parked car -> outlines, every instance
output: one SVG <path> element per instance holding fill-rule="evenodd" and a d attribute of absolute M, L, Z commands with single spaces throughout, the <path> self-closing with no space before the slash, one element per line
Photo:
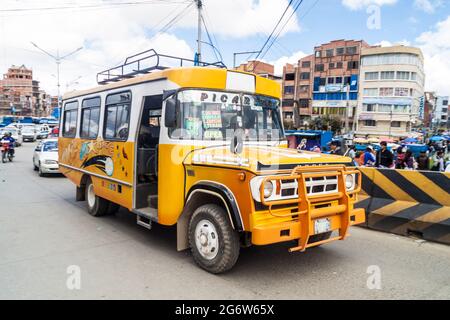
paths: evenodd
<path fill-rule="evenodd" d="M 35 127 L 36 126 L 24 126 L 23 125 L 22 130 L 23 141 L 31 141 L 33 142 L 37 140 L 37 131 Z"/>
<path fill-rule="evenodd" d="M 58 139 L 47 139 L 39 143 L 34 152 L 33 157 L 33 164 L 34 170 L 39 172 L 39 176 L 44 176 L 48 174 L 60 173 L 59 169 L 58 154 Z"/>
<path fill-rule="evenodd" d="M 12 126 L 8 126 L 5 128 L 0 129 L 0 137 L 4 135 L 6 132 L 10 132 L 15 141 L 15 147 L 18 147 L 22 145 L 23 141 L 23 137 L 21 132 L 22 131 Z"/>

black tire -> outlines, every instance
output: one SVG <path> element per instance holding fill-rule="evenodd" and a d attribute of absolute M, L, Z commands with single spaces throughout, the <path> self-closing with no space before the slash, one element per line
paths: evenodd
<path fill-rule="evenodd" d="M 328 232 L 320 234 L 310 236 L 308 243 L 310 244 L 313 243 L 321 241 L 327 240 L 331 237 L 332 233 L 332 231 Z"/>
<path fill-rule="evenodd" d="M 89 198 L 88 192 L 89 194 L 90 186 L 92 185 L 92 181 L 88 179 L 85 190 L 85 195 L 87 206 L 87 207 L 89 214 L 95 217 L 98 217 L 106 215 L 108 213 L 109 201 L 100 197 L 96 195 L 94 197 L 94 202 L 92 206 L 89 203 L 88 196 Z"/>
<path fill-rule="evenodd" d="M 39 162 L 38 171 L 38 173 L 40 177 L 45 177 L 46 175 L 47 174 L 43 173 Z"/>
<path fill-rule="evenodd" d="M 216 205 L 208 204 L 200 207 L 192 214 L 189 225 L 189 242 L 194 260 L 201 268 L 211 273 L 216 274 L 225 272 L 231 269 L 235 264 L 239 255 L 240 247 L 239 234 L 232 227 L 227 214 L 224 209 Z M 206 220 L 213 225 L 217 233 L 218 239 L 218 247 L 216 256 L 211 259 L 207 259 L 202 255 L 197 247 L 195 239 L 195 231 L 198 224 L 204 220 Z"/>
<path fill-rule="evenodd" d="M 38 171 L 38 167 L 34 164 L 34 159 L 33 162 L 33 167 L 34 171 Z"/>

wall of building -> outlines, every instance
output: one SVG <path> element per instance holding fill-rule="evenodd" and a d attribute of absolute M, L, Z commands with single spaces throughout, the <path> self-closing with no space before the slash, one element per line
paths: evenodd
<path fill-rule="evenodd" d="M 420 100 L 424 95 L 424 84 L 423 57 L 420 49 L 401 46 L 383 47 L 366 48 L 362 50 L 361 61 L 360 82 L 357 117 L 357 135 L 370 135 L 374 136 L 389 135 L 396 137 L 407 136 L 411 131 L 412 125 L 419 123 L 419 112 Z"/>

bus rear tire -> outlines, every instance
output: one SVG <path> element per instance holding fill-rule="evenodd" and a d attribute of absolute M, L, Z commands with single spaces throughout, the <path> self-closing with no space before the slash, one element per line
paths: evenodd
<path fill-rule="evenodd" d="M 239 234 L 233 228 L 224 209 L 216 205 L 208 204 L 200 207 L 192 214 L 189 225 L 189 242 L 194 260 L 199 266 L 210 273 L 217 274 L 225 272 L 231 269 L 235 264 L 239 255 L 240 245 Z"/>
<path fill-rule="evenodd" d="M 109 201 L 100 197 L 96 195 L 95 194 L 93 184 L 91 180 L 89 180 L 86 185 L 85 194 L 86 201 L 89 214 L 95 217 L 105 216 L 108 212 L 109 205 Z"/>

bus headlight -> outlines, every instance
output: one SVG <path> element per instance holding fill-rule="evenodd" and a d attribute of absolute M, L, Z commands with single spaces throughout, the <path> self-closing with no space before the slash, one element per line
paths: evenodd
<path fill-rule="evenodd" d="M 274 189 L 274 187 L 272 181 L 266 181 L 264 184 L 264 196 L 266 199 L 271 197 L 273 193 Z"/>
<path fill-rule="evenodd" d="M 355 186 L 355 176 L 353 175 L 347 175 L 345 181 L 345 183 L 347 191 L 349 191 L 354 190 Z"/>

